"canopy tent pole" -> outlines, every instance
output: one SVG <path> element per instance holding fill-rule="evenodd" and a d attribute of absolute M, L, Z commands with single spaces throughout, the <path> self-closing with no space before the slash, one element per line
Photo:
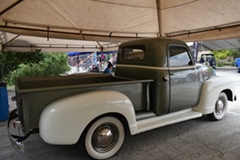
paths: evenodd
<path fill-rule="evenodd" d="M 193 57 L 195 64 L 197 61 L 197 60 L 199 49 L 199 42 L 197 41 L 195 42 L 193 42 L 194 51 L 193 53 Z"/>
<path fill-rule="evenodd" d="M 4 51 L 6 45 L 11 42 L 13 41 L 21 35 L 18 35 L 14 37 L 10 40 L 5 43 L 2 44 L 2 51 Z"/>
<path fill-rule="evenodd" d="M 103 51 L 103 46 L 98 42 L 100 41 L 96 41 L 99 46 L 101 50 L 102 53 Z"/>
<path fill-rule="evenodd" d="M 2 11 L 0 12 L 0 16 L 4 14 L 6 12 L 10 10 L 23 1 L 24 0 L 19 0 L 17 1 Z"/>
<path fill-rule="evenodd" d="M 161 24 L 162 24 L 161 9 L 160 4 L 161 6 L 161 0 L 156 0 L 156 5 L 157 9 L 156 7 L 157 11 L 158 25 L 159 34 L 158 37 L 162 37 L 163 36 L 162 33 L 162 28 Z"/>

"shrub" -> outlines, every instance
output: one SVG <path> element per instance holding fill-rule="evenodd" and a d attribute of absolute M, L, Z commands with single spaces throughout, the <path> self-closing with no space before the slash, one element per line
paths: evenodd
<path fill-rule="evenodd" d="M 220 59 L 216 59 L 216 65 L 217 67 L 221 67 L 224 66 L 224 61 Z"/>
<path fill-rule="evenodd" d="M 9 85 L 13 85 L 15 82 L 15 78 L 32 77 L 51 76 L 63 74 L 68 71 L 70 70 L 70 68 L 67 62 L 67 54 L 63 53 L 44 53 L 43 56 L 44 56 L 43 60 L 38 63 L 21 64 L 17 70 L 15 70 L 8 75 L 6 80 Z"/>
<path fill-rule="evenodd" d="M 20 64 L 36 63 L 40 62 L 43 58 L 43 54 L 38 50 L 35 50 L 35 52 L 0 52 L 0 82 L 3 82 L 8 75 L 13 71 L 19 68 Z"/>

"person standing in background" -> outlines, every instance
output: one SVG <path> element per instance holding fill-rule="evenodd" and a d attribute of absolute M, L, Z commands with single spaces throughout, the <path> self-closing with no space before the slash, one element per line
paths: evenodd
<path fill-rule="evenodd" d="M 112 68 L 113 66 L 111 62 L 108 62 L 108 66 L 107 67 L 104 71 L 103 74 L 111 74 L 112 72 Z"/>

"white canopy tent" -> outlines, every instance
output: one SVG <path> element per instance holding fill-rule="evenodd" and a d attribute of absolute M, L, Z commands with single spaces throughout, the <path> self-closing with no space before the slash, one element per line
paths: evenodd
<path fill-rule="evenodd" d="M 41 37 L 26 36 L 22 36 L 4 32 L 5 33 L 2 32 L 0 38 L 3 42 L 7 42 L 3 44 L 4 50 L 11 51 L 32 51 L 37 49 L 41 49 L 42 52 L 70 52 L 87 51 L 85 52 L 92 51 L 110 51 L 117 50 L 120 43 L 116 42 L 107 42 L 76 40 L 69 40 L 61 39 L 49 38 L 49 39 Z"/>
<path fill-rule="evenodd" d="M 59 39 L 72 40 L 62 42 L 65 47 L 73 45 L 77 48 L 88 48 L 83 46 L 94 46 L 101 50 L 109 49 L 109 46 L 116 47 L 123 41 L 139 38 L 150 37 L 173 37 L 187 41 L 185 42 L 240 38 L 240 13 L 239 15 L 240 5 L 239 0 L 147 0 L 40 0 L 0 0 L 0 24 L 1 38 L 3 47 L 8 47 L 12 40 L 19 40 L 23 35 L 28 36 L 42 37 L 46 44 L 51 45 L 60 43 Z M 12 39 L 10 33 L 15 34 Z M 10 35 L 4 38 L 4 34 Z M 77 42 L 77 47 L 75 45 Z"/>

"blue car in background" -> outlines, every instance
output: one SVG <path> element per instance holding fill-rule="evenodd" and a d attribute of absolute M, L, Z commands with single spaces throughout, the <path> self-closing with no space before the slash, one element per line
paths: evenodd
<path fill-rule="evenodd" d="M 235 65 L 237 68 L 238 73 L 240 73 L 240 58 L 236 58 L 235 61 Z"/>
<path fill-rule="evenodd" d="M 203 63 L 208 62 L 210 66 L 214 69 L 216 69 L 216 63 L 215 59 L 214 54 L 210 53 L 206 54 L 202 54 L 200 59 L 199 63 Z"/>

